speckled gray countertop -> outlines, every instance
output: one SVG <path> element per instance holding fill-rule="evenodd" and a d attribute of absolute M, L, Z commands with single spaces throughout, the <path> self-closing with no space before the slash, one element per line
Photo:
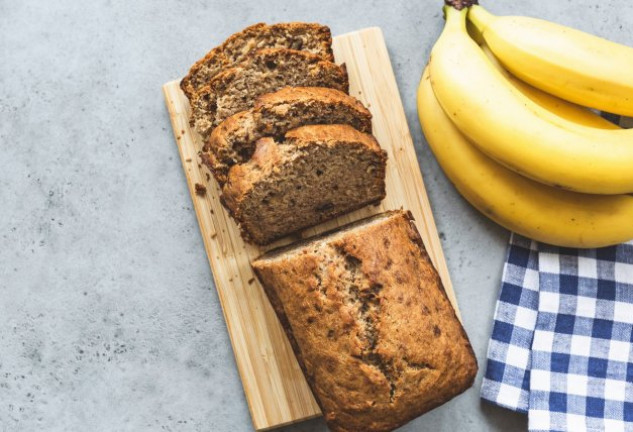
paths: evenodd
<path fill-rule="evenodd" d="M 457 195 L 438 168 L 420 132 L 415 110 L 415 89 L 424 64 L 443 24 L 440 0 L 354 1 L 328 0 L 263 1 L 219 0 L 198 1 L 100 0 L 92 1 L 0 1 L 0 431 L 250 431 L 252 426 L 162 96 L 161 84 L 184 74 L 190 64 L 225 37 L 251 23 L 295 20 L 323 22 L 337 35 L 369 26 L 380 26 L 384 32 L 465 323 L 482 368 L 475 386 L 466 394 L 407 425 L 401 430 L 467 431 L 525 430 L 526 418 L 480 402 L 478 392 L 508 233 L 476 213 Z M 560 22 L 633 46 L 633 3 L 626 0 L 540 0 L 525 2 L 490 0 L 485 3 L 494 12 L 533 15 Z M 287 431 L 326 431 L 323 421 L 318 419 L 283 429 Z"/>

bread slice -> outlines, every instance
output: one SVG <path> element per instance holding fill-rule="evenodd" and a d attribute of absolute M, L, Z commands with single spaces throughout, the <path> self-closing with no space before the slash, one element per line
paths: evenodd
<path fill-rule="evenodd" d="M 189 99 L 212 78 L 223 69 L 233 66 L 247 58 L 252 51 L 264 48 L 288 48 L 306 51 L 320 56 L 325 60 L 333 61 L 334 59 L 331 47 L 332 40 L 329 28 L 323 25 L 311 23 L 292 22 L 269 25 L 262 23 L 253 25 L 231 36 L 221 45 L 213 49 L 192 66 L 187 76 L 182 79 L 180 86 Z"/>
<path fill-rule="evenodd" d="M 321 124 L 348 124 L 362 132 L 371 133 L 371 114 L 358 100 L 338 90 L 325 88 L 294 88 L 288 87 L 274 93 L 264 95 L 258 98 L 253 109 L 239 113 L 227 119 L 214 130 L 202 152 L 202 158 L 220 184 L 224 184 L 230 167 L 248 160 L 254 151 L 256 141 L 265 136 L 282 137 L 290 130 L 304 125 Z"/>
<path fill-rule="evenodd" d="M 224 119 L 236 113 L 253 107 L 256 98 L 260 95 L 276 91 L 286 86 L 328 87 L 347 92 L 348 88 L 347 74 L 344 66 L 339 66 L 316 55 L 308 52 L 281 48 L 257 50 L 245 61 L 216 75 L 208 84 L 200 89 L 191 99 L 191 124 L 206 141 L 213 127 L 217 127 Z"/>
<path fill-rule="evenodd" d="M 360 221 L 334 232 L 269 253 L 255 260 L 252 264 L 284 328 L 296 356 L 331 431 L 336 432 L 364 431 L 369 432 L 390 431 L 451 399 L 471 386 L 477 372 L 477 364 L 471 345 L 446 295 L 440 277 L 431 262 L 409 212 L 395 211 Z"/>
<path fill-rule="evenodd" d="M 287 133 L 283 141 L 276 141 L 272 138 L 263 138 L 257 144 L 257 149 L 249 162 L 231 167 L 228 180 L 223 189 L 222 201 L 240 227 L 246 240 L 263 245 L 300 230 L 320 223 L 372 203 L 379 203 L 385 197 L 385 176 L 386 154 L 371 135 L 360 132 L 348 125 L 312 125 L 295 129 Z"/>

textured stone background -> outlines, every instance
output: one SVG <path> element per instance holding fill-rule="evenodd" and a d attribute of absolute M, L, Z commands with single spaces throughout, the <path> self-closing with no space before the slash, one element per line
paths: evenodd
<path fill-rule="evenodd" d="M 250 419 L 162 97 L 161 84 L 184 74 L 192 62 L 233 32 L 258 21 L 306 20 L 327 23 L 335 35 L 369 26 L 383 27 L 465 322 L 482 367 L 508 233 L 477 214 L 455 193 L 437 166 L 421 134 L 415 111 L 415 88 L 428 54 L 443 25 L 439 0 L 394 1 L 280 0 L 249 2 L 239 0 L 177 1 L 0 1 L 0 431 L 251 431 Z M 488 0 L 489 10 L 501 13 L 530 14 L 568 24 L 633 46 L 633 4 L 625 0 L 596 0 L 509 2 Z M 477 395 L 482 371 L 473 390 L 408 425 L 402 430 L 525 430 L 525 418 L 481 403 Z M 323 421 L 317 419 L 284 430 L 291 431 L 326 431 Z"/>

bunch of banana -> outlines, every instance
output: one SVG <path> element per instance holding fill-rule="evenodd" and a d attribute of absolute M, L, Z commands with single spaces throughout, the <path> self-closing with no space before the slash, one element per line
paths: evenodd
<path fill-rule="evenodd" d="M 418 90 L 418 110 L 423 131 L 440 165 L 459 191 L 473 206 L 504 227 L 542 242 L 569 247 L 600 247 L 633 239 L 633 196 L 627 194 L 633 193 L 633 130 L 622 129 L 608 122 L 586 107 L 596 108 L 619 114 L 633 115 L 633 73 L 633 50 L 571 29 L 534 19 L 515 17 L 496 17 L 466 0 L 446 0 L 456 6 L 445 6 L 446 25 L 434 48 Z"/>

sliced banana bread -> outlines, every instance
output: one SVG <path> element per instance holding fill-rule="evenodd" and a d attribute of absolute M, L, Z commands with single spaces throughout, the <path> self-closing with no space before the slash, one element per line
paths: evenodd
<path fill-rule="evenodd" d="M 385 197 L 385 175 L 386 153 L 381 149 L 373 136 L 360 132 L 348 125 L 313 125 L 297 128 L 287 133 L 282 141 L 267 137 L 259 140 L 253 157 L 246 163 L 232 167 L 222 193 L 223 202 L 240 227 L 246 239 L 261 245 L 359 208 L 371 203 L 377 203 Z"/>
<path fill-rule="evenodd" d="M 189 99 L 212 78 L 224 68 L 231 67 L 247 58 L 252 51 L 264 48 L 288 48 L 310 52 L 320 56 L 325 60 L 333 61 L 331 32 L 327 26 L 309 23 L 292 22 L 269 25 L 261 23 L 253 25 L 231 36 L 221 45 L 213 49 L 192 66 L 187 76 L 182 79 L 180 86 Z"/>
<path fill-rule="evenodd" d="M 285 330 L 296 356 L 331 431 L 336 432 L 377 432 L 390 431 L 451 399 L 471 386 L 477 372 L 477 364 L 471 345 L 446 295 L 440 277 L 431 262 L 409 212 L 396 211 L 363 220 L 334 232 L 269 253 L 255 260 L 252 264 Z"/>
<path fill-rule="evenodd" d="M 308 52 L 281 48 L 256 50 L 248 59 L 236 66 L 219 73 L 205 86 L 191 97 L 191 116 L 190 123 L 206 141 L 213 128 L 217 127 L 223 120 L 236 113 L 252 108 L 258 96 L 276 91 L 287 86 L 318 87 L 328 87 L 348 92 L 347 74 L 344 66 L 339 66 L 316 55 Z"/>
<path fill-rule="evenodd" d="M 260 138 L 268 136 L 281 137 L 290 130 L 304 125 L 321 124 L 348 124 L 362 132 L 371 133 L 371 114 L 358 100 L 338 90 L 325 88 L 312 88 L 288 87 L 274 93 L 264 95 L 258 98 L 253 109 L 239 113 L 227 119 L 214 130 L 202 152 L 202 158 L 220 184 L 225 184 L 229 167 L 248 160 L 254 151 L 256 141 Z"/>

